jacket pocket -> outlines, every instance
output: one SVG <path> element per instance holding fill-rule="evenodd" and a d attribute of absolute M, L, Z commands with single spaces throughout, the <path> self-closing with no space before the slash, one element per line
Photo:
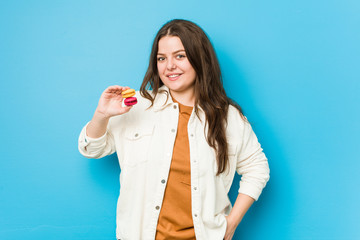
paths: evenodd
<path fill-rule="evenodd" d="M 138 126 L 135 128 L 130 128 L 126 130 L 125 135 L 125 147 L 124 149 L 125 153 L 124 164 L 127 166 L 133 167 L 138 165 L 147 161 L 150 149 L 151 140 L 153 135 L 154 125 L 150 126 L 146 125 L 144 126 Z"/>
<path fill-rule="evenodd" d="M 236 167 L 236 161 L 237 145 L 233 143 L 228 142 L 228 164 L 226 169 L 225 170 L 220 176 L 222 178 L 223 184 L 225 189 L 230 189 L 235 173 Z M 215 176 L 217 172 L 217 167 L 214 171 Z"/>
<path fill-rule="evenodd" d="M 237 149 L 237 145 L 232 143 L 229 143 L 228 141 L 228 152 L 229 158 L 232 157 L 234 157 L 236 154 Z"/>

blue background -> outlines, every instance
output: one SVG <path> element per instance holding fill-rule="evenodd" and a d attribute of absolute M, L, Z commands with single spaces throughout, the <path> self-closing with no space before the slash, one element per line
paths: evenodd
<path fill-rule="evenodd" d="M 360 95 L 360 2 L 355 0 L 233 1 L 114 1 L 71 1 L 1 0 L 0 5 L 0 151 L 0 239 L 115 239 L 115 211 L 119 188 L 118 175 L 120 170 L 115 156 L 98 159 L 86 159 L 77 152 L 77 139 L 81 129 L 92 116 L 102 91 L 109 85 L 127 85 L 138 90 L 146 69 L 152 41 L 158 29 L 167 21 L 174 18 L 182 18 L 194 21 L 206 31 L 215 47 L 224 73 L 224 83 L 227 93 L 242 106 L 256 133 L 269 159 L 271 178 L 260 199 L 251 208 L 237 229 L 234 239 L 360 239 L 359 149 Z M 239 178 L 237 176 L 230 193 L 231 201 L 235 202 Z"/>

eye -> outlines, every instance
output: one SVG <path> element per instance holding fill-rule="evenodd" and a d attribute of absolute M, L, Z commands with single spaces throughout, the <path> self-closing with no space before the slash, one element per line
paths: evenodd
<path fill-rule="evenodd" d="M 158 56 L 157 61 L 162 61 L 166 59 L 163 57 L 159 57 Z"/>
<path fill-rule="evenodd" d="M 176 56 L 178 59 L 185 58 L 186 56 L 182 54 L 179 54 Z"/>

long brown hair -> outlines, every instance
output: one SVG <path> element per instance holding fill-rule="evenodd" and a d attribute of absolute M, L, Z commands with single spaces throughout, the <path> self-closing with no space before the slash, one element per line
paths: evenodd
<path fill-rule="evenodd" d="M 208 127 L 207 141 L 210 146 L 215 149 L 216 153 L 217 167 L 218 165 L 217 175 L 223 173 L 227 167 L 228 163 L 228 150 L 225 127 L 227 122 L 227 117 L 228 109 L 230 104 L 234 106 L 239 110 L 239 114 L 244 118 L 241 107 L 229 98 L 227 96 L 223 87 L 221 71 L 216 54 L 210 41 L 204 31 L 198 26 L 192 22 L 186 20 L 176 19 L 166 23 L 158 32 L 154 40 L 150 56 L 149 65 L 142 84 L 140 88 L 140 92 L 142 96 L 150 100 L 153 104 L 160 87 L 164 85 L 159 76 L 157 65 L 158 41 L 165 36 L 176 36 L 180 38 L 185 49 L 186 54 L 189 61 L 196 73 L 195 86 L 195 103 L 194 110 L 197 116 L 200 106 L 205 114 Z M 146 91 L 150 88 L 153 92 L 153 97 Z"/>

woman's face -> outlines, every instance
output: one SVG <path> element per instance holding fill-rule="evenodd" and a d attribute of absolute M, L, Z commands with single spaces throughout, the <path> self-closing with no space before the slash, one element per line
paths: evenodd
<path fill-rule="evenodd" d="M 183 94 L 183 93 L 193 95 L 194 91 L 194 86 L 196 75 L 196 73 L 189 61 L 186 55 L 184 47 L 179 37 L 173 36 L 165 36 L 160 39 L 158 43 L 157 64 L 158 71 L 160 78 L 164 84 L 169 88 L 172 93 Z"/>

